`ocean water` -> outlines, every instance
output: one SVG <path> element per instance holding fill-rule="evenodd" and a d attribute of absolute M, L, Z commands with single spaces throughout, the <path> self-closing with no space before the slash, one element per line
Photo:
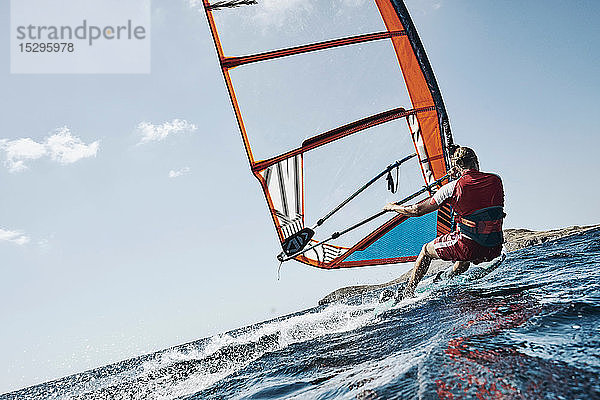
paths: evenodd
<path fill-rule="evenodd" d="M 2 399 L 380 399 L 600 399 L 600 228 L 593 231 L 509 253 L 504 263 L 484 277 L 461 283 L 452 281 L 439 285 L 398 307 L 376 316 L 377 292 L 341 303 L 319 307 L 118 363 L 3 395 Z"/>

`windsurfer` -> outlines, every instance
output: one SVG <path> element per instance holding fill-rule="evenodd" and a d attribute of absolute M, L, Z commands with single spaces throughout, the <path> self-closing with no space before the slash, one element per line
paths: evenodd
<path fill-rule="evenodd" d="M 444 202 L 448 202 L 455 211 L 456 231 L 443 235 L 424 245 L 416 260 L 410 279 L 401 297 L 397 295 L 397 300 L 414 296 L 414 292 L 417 285 L 427 272 L 432 259 L 439 259 L 456 262 L 450 273 L 450 277 L 463 273 L 468 269 L 471 262 L 475 264 L 485 261 L 489 261 L 501 254 L 503 240 L 502 231 L 504 196 L 502 181 L 498 175 L 480 172 L 478 159 L 474 151 L 467 147 L 457 147 L 451 158 L 452 164 L 451 175 L 458 178 L 444 185 L 430 198 L 410 206 L 397 205 L 392 203 L 386 205 L 383 210 L 394 211 L 405 216 L 418 217 L 437 210 Z"/>

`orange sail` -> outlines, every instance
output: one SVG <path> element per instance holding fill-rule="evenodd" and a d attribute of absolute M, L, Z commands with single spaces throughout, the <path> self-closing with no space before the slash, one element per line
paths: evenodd
<path fill-rule="evenodd" d="M 355 267 L 413 261 L 424 243 L 451 229 L 451 211 L 443 206 L 438 212 L 418 218 L 407 218 L 391 212 L 366 219 L 388 202 L 405 198 L 429 185 L 417 200 L 427 197 L 444 178 L 449 167 L 448 148 L 453 144 L 447 115 L 439 88 L 417 32 L 405 6 L 400 0 L 334 1 L 330 2 L 214 1 L 203 0 L 204 7 L 251 171 L 260 183 L 276 232 L 285 252 L 298 261 L 320 268 Z M 304 240 L 294 252 L 294 242 Z"/>

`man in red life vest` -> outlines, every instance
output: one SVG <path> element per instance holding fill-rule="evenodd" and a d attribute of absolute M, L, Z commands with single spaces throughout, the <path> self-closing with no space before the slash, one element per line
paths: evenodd
<path fill-rule="evenodd" d="M 477 156 L 472 149 L 465 147 L 457 147 L 452 156 L 452 168 L 450 173 L 459 178 L 442 186 L 431 198 L 414 205 L 404 206 L 391 203 L 385 206 L 384 210 L 394 211 L 407 216 L 420 216 L 437 210 L 443 202 L 449 202 L 455 213 L 456 231 L 443 235 L 424 245 L 417 259 L 409 281 L 401 298 L 413 297 L 416 286 L 426 273 L 432 259 L 455 261 L 450 277 L 464 272 L 469 268 L 470 262 L 477 264 L 484 261 L 489 261 L 501 254 L 503 240 L 502 227 L 504 197 L 503 186 L 500 177 L 494 174 L 480 172 Z"/>

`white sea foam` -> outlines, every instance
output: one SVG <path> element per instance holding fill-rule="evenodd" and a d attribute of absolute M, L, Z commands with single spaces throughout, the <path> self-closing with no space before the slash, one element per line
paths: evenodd
<path fill-rule="evenodd" d="M 257 325 L 244 331 L 219 334 L 207 339 L 203 344 L 196 347 L 192 344 L 166 350 L 139 364 L 133 362 L 131 367 L 117 374 L 73 384 L 67 392 L 57 390 L 55 394 L 48 393 L 48 398 L 59 400 L 68 399 L 74 396 L 88 395 L 101 399 L 104 393 L 112 399 L 147 399 L 166 400 L 193 394 L 209 388 L 223 379 L 241 370 L 267 353 L 277 351 L 292 345 L 331 335 L 357 330 L 378 320 L 376 313 L 377 300 L 375 298 L 362 304 L 352 305 L 341 303 L 335 303 L 317 311 L 291 316 Z M 420 300 L 428 294 L 421 293 L 415 298 L 402 301 L 395 308 L 410 305 Z M 383 372 L 377 377 L 376 383 L 387 375 Z M 372 367 L 373 371 L 381 369 L 386 370 L 386 366 L 379 368 Z M 143 385 L 139 384 L 136 380 L 143 381 Z"/>
<path fill-rule="evenodd" d="M 142 367 L 142 375 L 150 375 L 155 371 L 173 366 L 184 361 L 196 361 L 200 364 L 197 371 L 182 380 L 150 384 L 146 384 L 146 397 L 153 399 L 171 399 L 195 393 L 207 389 L 219 381 L 240 370 L 266 353 L 280 350 L 294 344 L 311 340 L 328 335 L 351 331 L 362 327 L 372 322 L 374 318 L 374 304 L 367 303 L 359 305 L 333 304 L 319 311 L 295 316 L 266 323 L 239 335 L 229 334 L 219 334 L 210 338 L 201 350 L 185 350 L 171 349 L 153 360 L 145 362 Z M 241 358 L 238 353 L 235 359 L 228 359 L 227 353 L 214 358 L 217 353 L 228 348 L 238 351 L 235 347 L 240 347 L 239 351 L 245 353 Z M 215 371 L 210 371 L 210 363 L 219 363 Z M 203 369 L 203 361 L 207 364 Z"/>

